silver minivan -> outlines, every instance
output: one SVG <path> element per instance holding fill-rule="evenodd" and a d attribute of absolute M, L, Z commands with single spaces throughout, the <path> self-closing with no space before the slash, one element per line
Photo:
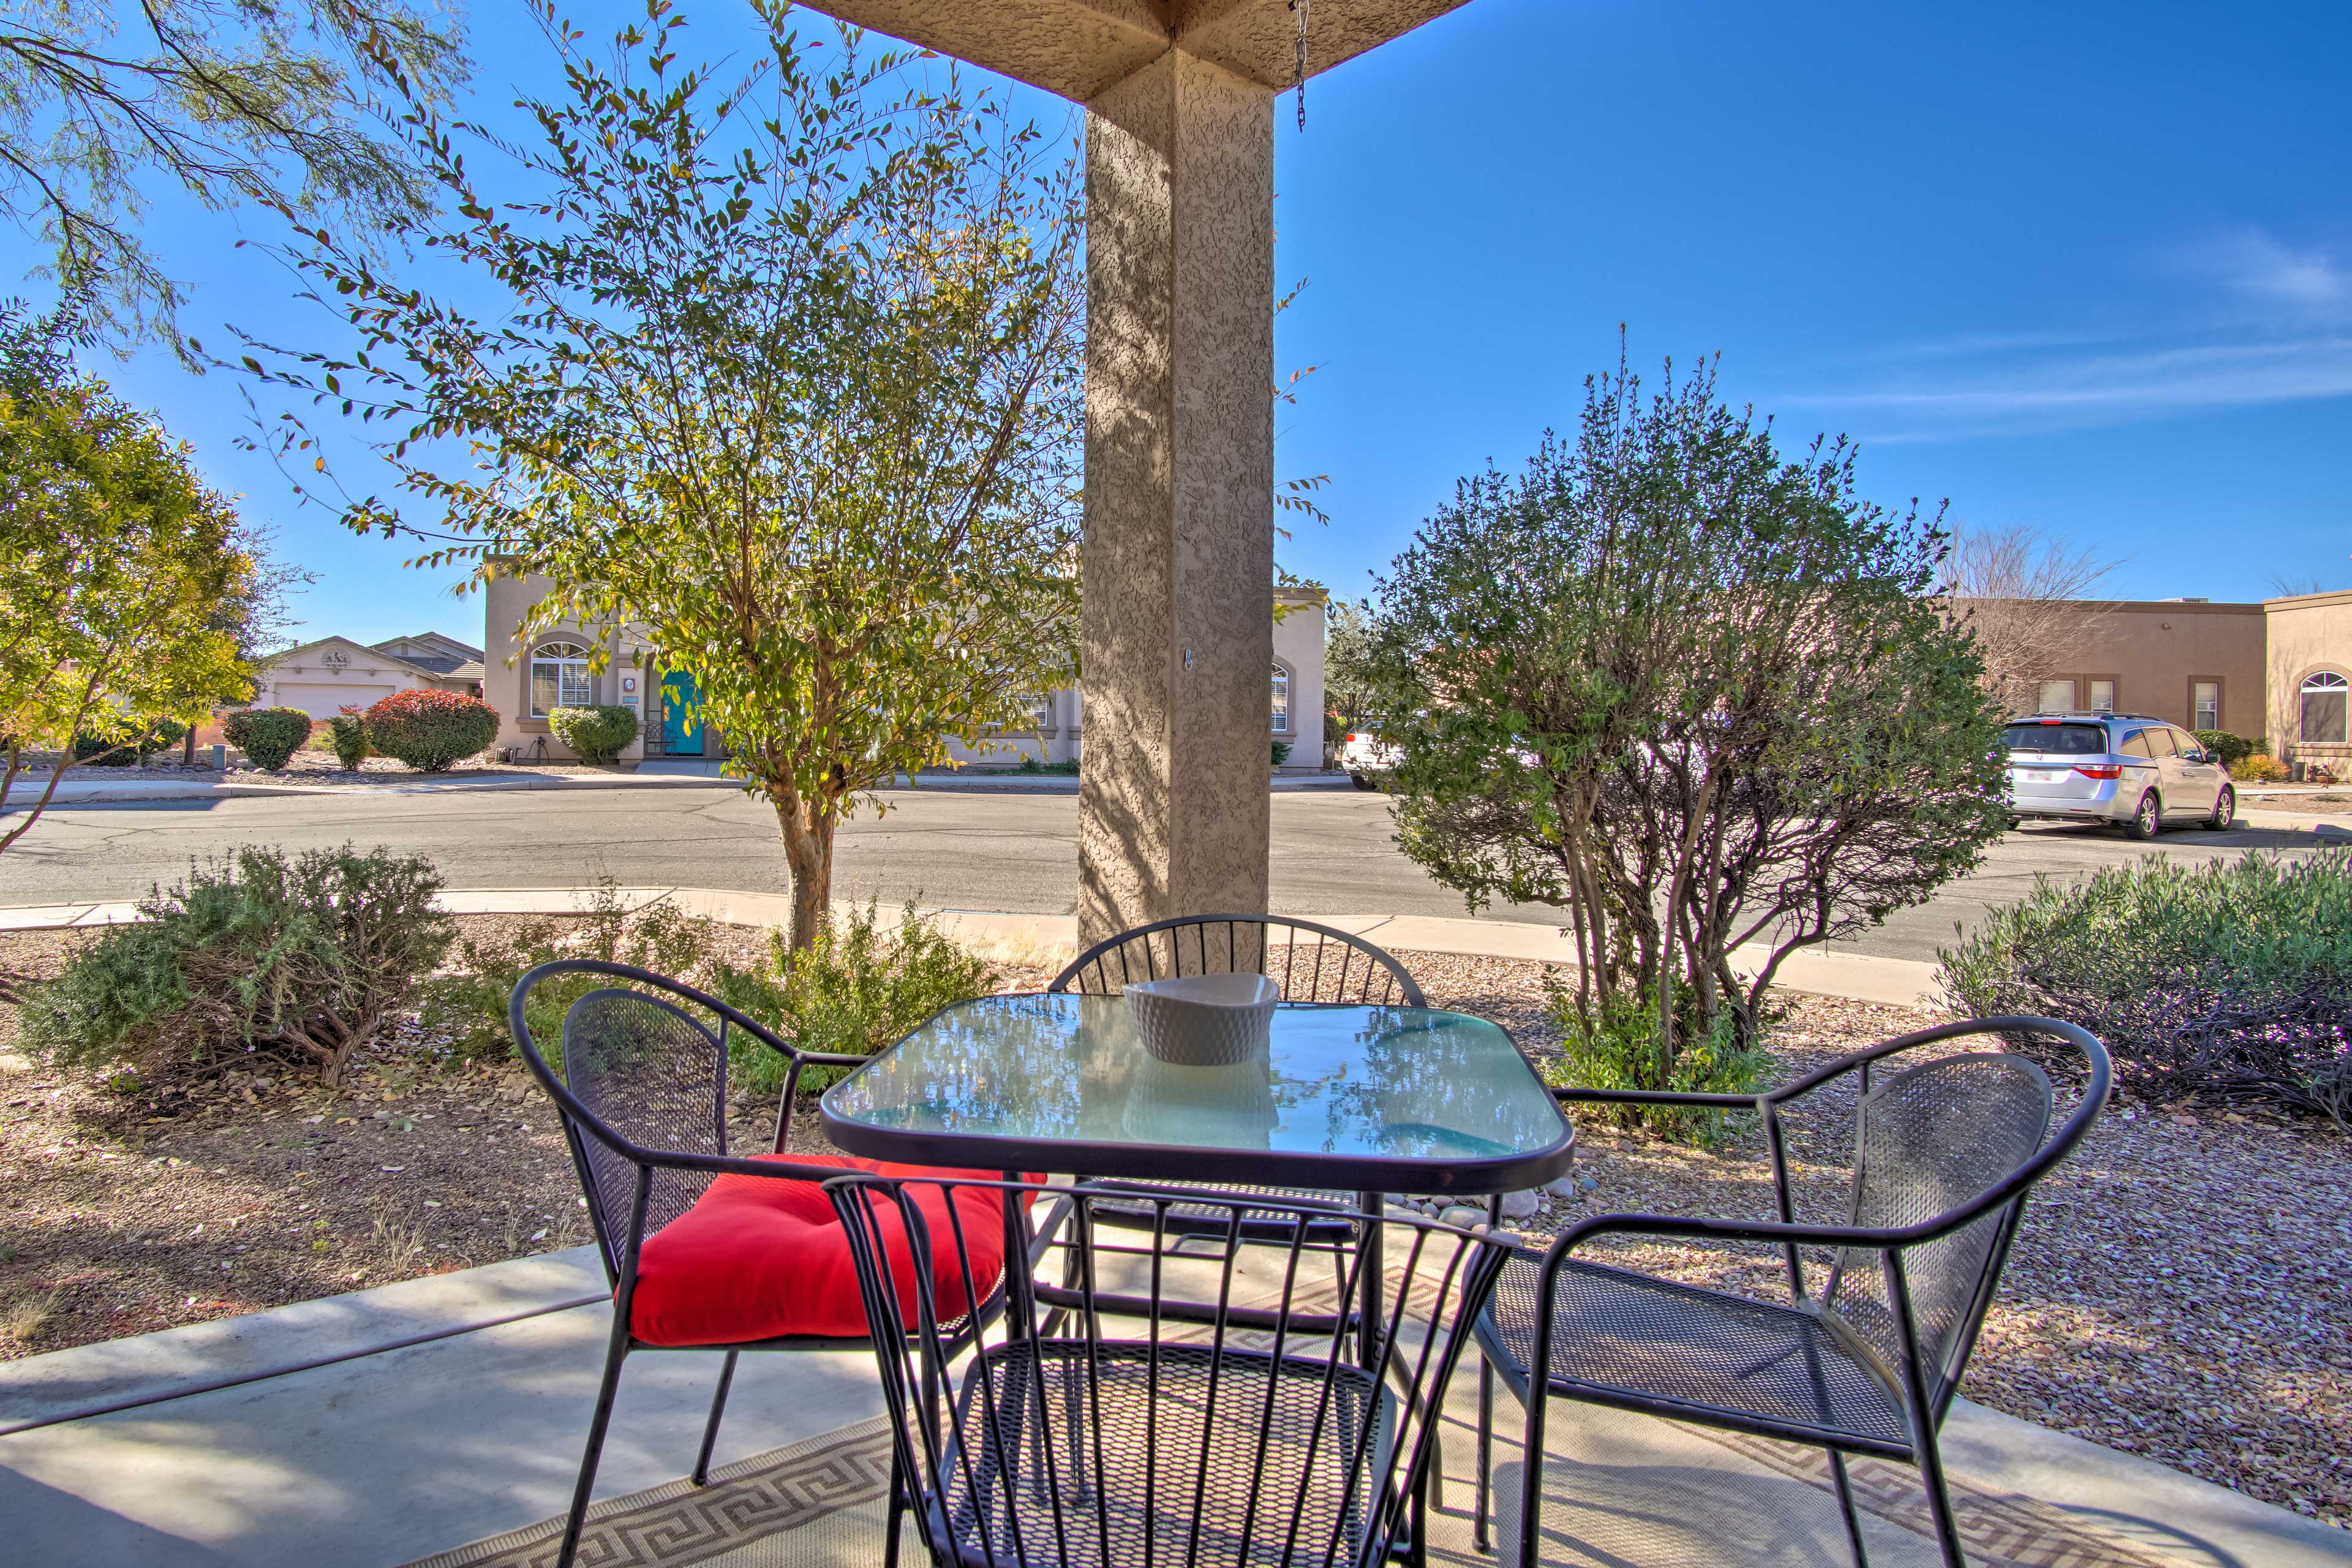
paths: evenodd
<path fill-rule="evenodd" d="M 2153 838 L 2168 821 L 2191 820 L 2215 831 L 2229 827 L 2234 816 L 2235 797 L 2225 767 L 2188 731 L 2151 716 L 2095 712 L 2038 713 L 2015 719 L 2005 728 L 2011 826 L 2025 818 L 2120 824 L 2133 839 Z"/>

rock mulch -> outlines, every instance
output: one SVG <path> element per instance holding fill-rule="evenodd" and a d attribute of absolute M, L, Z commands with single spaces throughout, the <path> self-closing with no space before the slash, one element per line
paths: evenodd
<path fill-rule="evenodd" d="M 1999 1294 L 1963 1385 L 1966 1395 L 2000 1411 L 2147 1458 L 2340 1526 L 2352 1527 L 2352 1142 L 2326 1122 L 2219 1108 L 2153 1105 L 2121 1100 L 2029 1202 Z M 1738 1131 L 1712 1152 L 1581 1124 L 1578 1173 L 1595 1185 L 1573 1201 L 1545 1194 L 1536 1216 L 1513 1227 L 1539 1240 L 1595 1212 L 1636 1212 L 1772 1218 L 1771 1171 L 1760 1133 Z M 1414 953 L 1406 960 L 1435 1003 L 1500 1018 L 1538 1056 L 1550 1048 L 1537 965 Z M 1858 1047 L 1936 1021 L 1934 1016 L 1888 1005 L 1795 997 L 1771 1042 L 1781 1077 L 1795 1077 Z M 1619 1247 L 1612 1261 L 1785 1300 L 1785 1266 L 1777 1252 L 1727 1253 L 1659 1245 Z M 1798 1142 L 1793 1172 L 1801 1215 L 1838 1218 L 1849 1179 L 1838 1128 Z"/>
<path fill-rule="evenodd" d="M 47 1071 L 16 1053 L 13 1013 L 0 1008 L 0 1360 L 573 1245 L 588 1238 L 584 1214 L 557 1124 L 540 1094 L 510 1062 L 447 1066 L 443 1045 L 412 1026 L 368 1055 L 341 1093 L 266 1074 L 226 1079 L 186 1095 L 131 1097 Z M 2121 1103 L 2032 1201 L 1965 1390 L 1992 1407 L 2152 1458 L 2339 1525 L 2352 1526 L 2352 1145 L 2328 1126 L 2249 1112 Z M 1539 1239 L 1589 1214 L 1619 1211 L 1769 1215 L 1770 1172 L 1755 1133 L 1735 1130 L 1713 1151 L 1586 1124 L 1570 1191 L 1538 1194 L 1515 1228 Z M 1515 961 L 1401 953 L 1436 1003 L 1496 1018 L 1538 1058 L 1554 1050 L 1538 965 Z M 1793 999 L 1771 1042 L 1785 1074 L 1929 1020 L 1905 1009 L 1819 998 Z M 1764 1294 L 1785 1290 L 1779 1257 L 1656 1246 L 1620 1249 L 1624 1263 Z M 1795 1142 L 1801 1208 L 1814 1218 L 1835 1215 L 1846 1181 L 1835 1127 Z M 0 934 L 0 970 L 54 965 L 66 937 Z M 735 1131 L 747 1146 L 765 1146 L 774 1106 L 739 1104 Z M 1049 967 L 1004 967 L 1004 990 L 1042 987 Z M 811 1113 L 796 1113 L 793 1148 L 822 1147 Z M 467 936 L 496 935 L 510 917 L 465 917 Z"/>

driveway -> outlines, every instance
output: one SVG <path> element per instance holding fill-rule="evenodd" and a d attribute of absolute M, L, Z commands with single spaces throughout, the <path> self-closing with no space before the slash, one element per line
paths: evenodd
<path fill-rule="evenodd" d="M 606 876 L 624 885 L 672 885 L 782 892 L 789 884 L 772 819 L 763 805 L 730 789 L 693 790 L 343 796 L 331 795 L 80 806 L 55 811 L 0 859 L 0 906 L 134 898 L 183 874 L 190 860 L 257 841 L 297 848 L 349 842 L 433 855 L 453 888 L 582 886 Z M 1075 904 L 1077 800 L 1071 795 L 890 791 L 886 814 L 863 816 L 841 829 L 835 895 L 981 910 L 1066 914 Z M 1272 902 L 1282 912 L 1463 915 L 1460 897 L 1436 885 L 1391 847 L 1384 796 L 1339 791 L 1273 797 Z M 2169 832 L 2153 847 L 2131 846 L 2113 833 L 2038 825 L 2009 834 L 1979 872 L 1847 948 L 1885 956 L 1929 959 L 1956 928 L 2024 893 L 2037 870 L 2072 877 L 2147 852 L 2197 859 L 2251 847 L 2308 850 L 2312 836 L 2260 829 Z M 1490 918 L 1549 921 L 1555 913 L 1538 906 L 1486 910 Z"/>

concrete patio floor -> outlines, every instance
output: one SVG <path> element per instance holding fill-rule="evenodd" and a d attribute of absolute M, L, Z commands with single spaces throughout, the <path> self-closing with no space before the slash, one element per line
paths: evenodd
<path fill-rule="evenodd" d="M 386 1568 L 554 1516 L 567 1505 L 610 1316 L 588 1247 L 0 1364 L 0 1558 L 53 1568 L 160 1564 Z M 1946 1453 L 1958 1478 L 1979 1489 L 2035 1500 L 2163 1562 L 2209 1568 L 2340 1568 L 2352 1563 L 2352 1536 L 2156 1465 L 1961 1403 L 1947 1424 Z M 864 1420 L 880 1412 L 871 1359 L 864 1352 L 745 1357 L 715 1458 L 722 1465 Z M 719 1358 L 690 1353 L 633 1356 L 598 1482 L 602 1499 L 679 1478 L 690 1465 Z M 1612 1416 L 1574 1443 L 1552 1442 L 1552 1468 L 1606 1484 L 1755 1485 L 1736 1456 L 1664 1425 Z M 1769 1561 L 1838 1561 L 1843 1552 L 1833 1510 L 1822 1509 L 1813 1539 L 1779 1542 Z M 1933 1560 L 1922 1537 L 1874 1524 L 1881 1566 Z M 1466 1499 L 1467 1441 L 1448 1442 L 1455 1514 Z M 1449 1403 L 1462 1412 L 1475 1384 L 1466 1363 Z M 1498 1480 L 1513 1486 L 1517 1470 L 1507 1447 Z M 1507 1433 L 1517 1411 L 1501 1399 Z"/>

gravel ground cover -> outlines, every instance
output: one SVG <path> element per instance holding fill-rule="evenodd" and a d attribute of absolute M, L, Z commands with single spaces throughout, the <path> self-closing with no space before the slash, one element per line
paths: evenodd
<path fill-rule="evenodd" d="M 132 1096 L 50 1074 L 16 1051 L 13 1011 L 0 1007 L 0 1360 L 573 1245 L 587 1239 L 586 1219 L 554 1117 L 514 1064 L 448 1065 L 443 1044 L 411 1026 L 362 1059 L 342 1093 L 267 1073 L 229 1077 L 185 1094 Z M 2352 1142 L 2327 1126 L 2248 1112 L 2122 1103 L 2032 1202 L 1965 1392 L 1992 1407 L 2147 1457 L 2343 1526 L 2352 1526 Z M 1585 1125 L 1578 1170 L 1594 1189 L 1545 1203 L 1517 1228 L 1538 1239 L 1591 1213 L 1620 1211 L 1769 1216 L 1771 1178 L 1759 1135 L 1737 1130 L 1707 1152 Z M 1538 965 L 1516 961 L 1400 953 L 1436 1004 L 1495 1017 L 1538 1058 L 1552 1050 Z M 1793 998 L 1771 1041 L 1782 1072 L 1793 1076 L 1860 1045 L 1930 1021 L 1912 1010 L 1821 998 Z M 1776 1295 L 1785 1289 L 1778 1257 L 1659 1246 L 1625 1249 L 1619 1260 L 1689 1279 Z M 1794 1140 L 1803 1212 L 1830 1218 L 1845 1192 L 1840 1129 L 1832 1116 Z M 52 969 L 71 936 L 0 933 L 0 969 Z M 1039 989 L 1054 971 L 1043 954 L 999 966 L 1002 989 Z M 746 1102 L 733 1108 L 741 1146 L 764 1147 L 774 1107 Z M 464 916 L 460 925 L 478 942 L 510 928 L 516 917 Z M 729 928 L 725 941 L 738 959 L 761 948 L 764 933 Z M 824 1147 L 804 1101 L 793 1147 Z"/>

